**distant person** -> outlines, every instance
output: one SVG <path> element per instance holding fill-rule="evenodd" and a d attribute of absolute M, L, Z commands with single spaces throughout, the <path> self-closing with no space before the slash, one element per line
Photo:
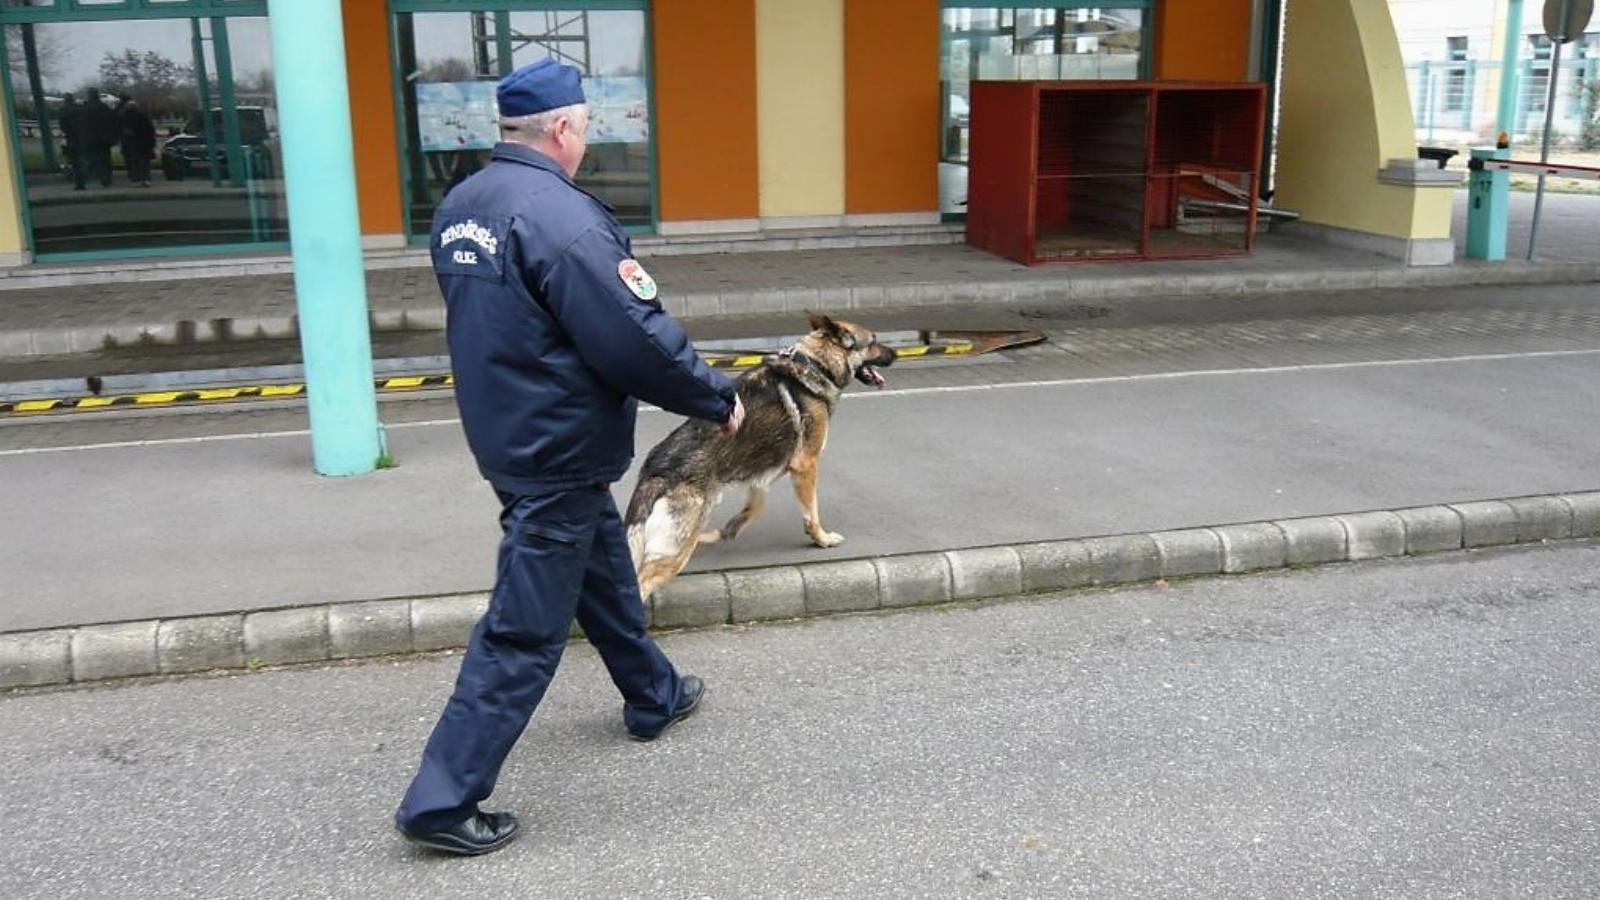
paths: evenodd
<path fill-rule="evenodd" d="M 103 187 L 110 187 L 112 183 L 112 169 L 111 154 L 122 138 L 122 123 L 116 112 L 104 103 L 97 90 L 90 90 L 85 109 L 87 120 L 87 152 L 92 176 L 97 178 Z"/>
<path fill-rule="evenodd" d="M 151 119 L 133 99 L 123 95 L 116 110 L 121 122 L 121 146 L 129 180 L 145 187 L 150 187 L 151 165 L 155 154 L 156 130 Z"/>
<path fill-rule="evenodd" d="M 71 93 L 65 93 L 59 117 L 65 153 L 74 184 L 74 190 L 84 190 L 86 173 L 88 166 L 87 152 L 88 120 L 86 110 Z"/>

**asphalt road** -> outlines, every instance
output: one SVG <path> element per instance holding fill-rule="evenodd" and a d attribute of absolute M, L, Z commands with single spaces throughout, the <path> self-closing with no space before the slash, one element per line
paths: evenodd
<path fill-rule="evenodd" d="M 0 696 L 1 896 L 14 900 L 92 898 L 746 898 L 1591 898 L 1600 891 L 1600 549 L 1591 543 L 1342 566 L 957 607 L 665 635 L 661 643 L 683 669 L 705 675 L 711 687 L 703 712 L 656 745 L 625 741 L 614 691 L 589 647 L 573 647 L 537 719 L 511 757 L 494 802 L 524 815 L 525 836 L 496 856 L 458 862 L 413 852 L 387 822 L 452 681 L 457 659 L 445 656 Z"/>

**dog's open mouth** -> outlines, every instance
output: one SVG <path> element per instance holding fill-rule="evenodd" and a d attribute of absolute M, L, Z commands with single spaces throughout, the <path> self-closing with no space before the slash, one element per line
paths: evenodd
<path fill-rule="evenodd" d="M 862 364 L 854 373 L 857 380 L 866 385 L 879 389 L 883 388 L 886 384 L 886 380 L 877 368 L 869 364 Z"/>

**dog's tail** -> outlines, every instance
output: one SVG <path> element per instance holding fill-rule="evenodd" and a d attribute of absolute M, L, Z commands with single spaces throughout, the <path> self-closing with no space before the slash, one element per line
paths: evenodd
<path fill-rule="evenodd" d="M 665 479 L 646 477 L 640 480 L 636 486 L 625 515 L 624 521 L 627 526 L 642 525 L 647 519 L 657 500 L 666 494 L 668 486 Z"/>

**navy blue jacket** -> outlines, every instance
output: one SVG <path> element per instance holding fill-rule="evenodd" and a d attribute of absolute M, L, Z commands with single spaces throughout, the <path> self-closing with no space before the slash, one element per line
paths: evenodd
<path fill-rule="evenodd" d="M 554 160 L 526 146 L 501 142 L 488 165 L 453 189 L 436 210 L 431 240 L 433 265 L 447 305 L 447 330 L 458 403 L 468 443 L 484 476 L 503 492 L 528 495 L 620 478 L 632 462 L 637 397 L 684 416 L 722 422 L 733 410 L 734 385 L 699 359 L 681 327 L 661 308 L 648 284 L 627 285 L 621 267 L 631 259 L 631 243 L 604 203 L 574 185 Z"/>

